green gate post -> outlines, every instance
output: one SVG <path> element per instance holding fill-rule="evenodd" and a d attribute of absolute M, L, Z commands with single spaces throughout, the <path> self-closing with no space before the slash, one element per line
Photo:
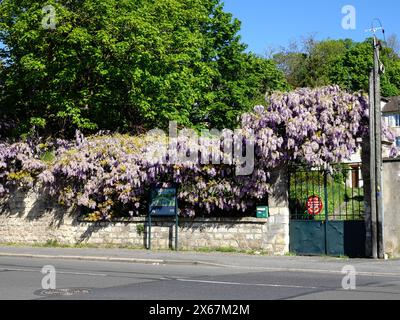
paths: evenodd
<path fill-rule="evenodd" d="M 326 169 L 324 172 L 324 186 L 325 208 L 325 254 L 328 254 L 328 240 L 327 242 L 328 234 L 328 226 L 329 220 L 328 213 L 329 215 L 328 208 L 328 188 L 327 183 L 328 173 Z"/>

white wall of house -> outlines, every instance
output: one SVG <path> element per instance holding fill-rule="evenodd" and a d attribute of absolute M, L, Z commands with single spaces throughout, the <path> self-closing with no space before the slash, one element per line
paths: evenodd
<path fill-rule="evenodd" d="M 400 112 L 395 112 L 392 114 L 385 114 L 383 115 L 383 119 L 388 126 L 395 132 L 397 140 L 398 140 L 398 145 L 400 148 Z M 384 106 L 385 108 L 386 102 L 381 102 L 381 106 L 383 110 Z"/>
<path fill-rule="evenodd" d="M 396 135 L 396 138 L 398 146 L 400 147 L 400 113 L 398 114 L 392 114 L 384 115 L 384 120 L 387 125 L 392 128 Z"/>
<path fill-rule="evenodd" d="M 400 114 L 389 114 L 387 115 L 383 115 L 383 121 L 395 132 L 399 148 L 400 146 Z M 362 163 L 361 154 L 361 148 L 359 148 L 356 153 L 352 155 L 350 160 L 343 161 L 343 163 L 349 164 Z M 388 158 L 390 154 L 390 146 L 383 145 L 383 158 Z M 350 174 L 346 182 L 348 186 L 354 185 L 352 179 L 354 178 Z M 359 178 L 360 180 L 358 181 L 359 187 L 363 186 L 362 174 L 361 173 L 361 169 L 360 167 Z M 381 109 L 383 110 L 387 102 L 385 101 L 381 101 Z"/>

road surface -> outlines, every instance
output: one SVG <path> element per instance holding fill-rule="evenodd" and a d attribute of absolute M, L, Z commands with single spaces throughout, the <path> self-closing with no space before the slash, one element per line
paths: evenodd
<path fill-rule="evenodd" d="M 400 261 L 392 261 L 380 263 L 356 260 L 325 260 L 321 258 L 304 259 L 293 257 L 269 258 L 254 260 L 259 263 L 240 263 L 225 265 L 218 263 L 208 265 L 184 263 L 137 263 L 81 260 L 52 258 L 33 258 L 21 256 L 0 256 L 0 299 L 135 299 L 162 300 L 166 299 L 189 300 L 230 300 L 321 299 L 400 299 Z M 355 279 L 356 290 L 344 290 L 342 286 L 343 279 L 342 268 L 347 265 L 353 265 L 357 272 Z M 42 281 L 47 274 L 42 274 L 42 268 L 47 265 L 53 266 L 56 272 L 55 276 L 56 290 L 43 290 Z M 251 258 L 234 257 L 239 261 L 247 261 Z M 373 267 L 368 270 L 369 262 Z"/>

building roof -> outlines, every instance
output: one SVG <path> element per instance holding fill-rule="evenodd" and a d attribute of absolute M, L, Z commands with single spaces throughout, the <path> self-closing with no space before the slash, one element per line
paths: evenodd
<path fill-rule="evenodd" d="M 390 101 L 383 107 L 382 112 L 385 113 L 399 113 L 400 115 L 400 96 L 395 96 L 397 97 L 392 97 L 388 99 Z"/>

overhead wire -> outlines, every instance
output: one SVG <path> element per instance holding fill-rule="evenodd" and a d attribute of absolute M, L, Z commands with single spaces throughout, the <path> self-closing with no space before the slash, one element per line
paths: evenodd
<path fill-rule="evenodd" d="M 379 18 L 376 18 L 372 20 L 371 25 L 371 29 L 367 31 L 371 31 L 373 33 L 374 37 L 377 41 L 377 44 L 381 46 L 382 47 L 386 46 L 387 47 L 386 37 L 385 30 L 381 21 Z M 378 57 L 379 65 L 379 67 L 381 74 L 384 74 L 386 70 L 385 71 L 385 66 L 381 60 L 379 55 Z M 382 31 L 383 39 L 383 43 L 382 45 L 382 41 L 378 41 L 376 34 L 380 29 Z M 379 26 L 377 29 L 374 25 L 374 23 L 376 20 L 379 24 Z"/>

